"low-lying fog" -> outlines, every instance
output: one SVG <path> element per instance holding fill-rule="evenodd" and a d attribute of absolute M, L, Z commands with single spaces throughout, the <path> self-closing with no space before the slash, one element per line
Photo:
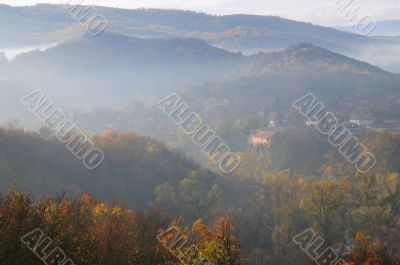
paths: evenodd
<path fill-rule="evenodd" d="M 58 45 L 57 43 L 50 43 L 52 44 L 48 44 L 36 46 L 27 46 L 11 47 L 3 48 L 5 47 L 0 47 L 0 53 L 4 53 L 7 60 L 11 61 L 12 60 L 17 56 L 21 54 L 26 53 L 37 50 L 41 51 L 45 51 L 50 48 L 54 47 Z"/>

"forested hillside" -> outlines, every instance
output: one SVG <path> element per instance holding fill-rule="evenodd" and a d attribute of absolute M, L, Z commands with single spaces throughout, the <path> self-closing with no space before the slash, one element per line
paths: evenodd
<path fill-rule="evenodd" d="M 398 156 L 400 136 L 387 133 L 368 136 L 365 142 L 379 159 L 374 171 L 367 174 L 359 174 L 331 148 L 319 141 L 313 143 L 315 149 L 309 145 L 315 140 L 316 133 L 308 132 L 276 136 L 270 153 L 251 158 L 255 154 L 242 153 L 242 165 L 235 174 L 227 181 L 211 172 L 200 168 L 177 153 L 169 151 L 166 147 L 152 140 L 132 134 L 122 134 L 111 131 L 92 139 L 103 150 L 107 160 L 97 169 L 89 172 L 43 128 L 39 133 L 27 133 L 20 129 L 9 128 L 0 130 L 0 157 L 2 186 L 7 188 L 0 201 L 1 231 L 5 238 L 16 233 L 23 234 L 37 227 L 43 228 L 77 260 L 83 259 L 80 244 L 91 242 L 88 248 L 90 260 L 106 257 L 114 262 L 131 254 L 117 242 L 105 247 L 100 239 L 104 236 L 113 241 L 122 234 L 134 246 L 140 245 L 154 264 L 162 263 L 165 258 L 174 260 L 155 240 L 155 233 L 171 224 L 178 224 L 183 227 L 193 224 L 193 233 L 199 233 L 198 244 L 215 259 L 226 259 L 207 251 L 227 236 L 237 245 L 240 239 L 242 254 L 229 263 L 222 262 L 217 264 L 245 264 L 244 258 L 253 262 L 258 259 L 271 262 L 278 259 L 285 265 L 299 259 L 306 264 L 308 258 L 292 242 L 284 240 L 311 227 L 324 237 L 326 246 L 332 246 L 348 261 L 385 260 L 386 264 L 395 264 L 400 210 L 397 203 L 400 195 L 400 178 L 398 164 L 394 158 Z M 20 246 L 9 245 L 1 250 L 5 260 L 14 260 L 15 264 L 22 264 L 30 254 Z M 41 201 L 34 201 L 31 195 L 24 195 L 16 191 L 15 185 L 38 196 L 45 195 Z M 154 209 L 147 213 L 136 213 L 124 207 L 123 203 L 139 209 Z M 233 230 L 236 236 L 221 234 L 220 225 Z M 101 223 L 112 229 L 107 235 L 96 228 Z M 145 256 L 134 255 L 129 258 L 146 265 Z M 107 205 L 92 198 L 83 192 L 93 194 L 112 204 Z M 69 226 L 72 231 L 58 230 L 59 226 Z M 240 251 L 236 248 L 222 251 L 228 256 L 230 251 Z M 75 220 L 85 220 L 85 229 Z M 56 190 L 60 197 L 48 198 Z M 147 222 L 149 231 L 143 229 L 143 222 Z M 214 224 L 214 230 L 207 230 L 206 226 Z M 78 232 L 80 238 L 68 239 Z M 129 223 L 139 230 L 129 230 Z M 149 233 L 145 238 L 139 236 L 143 233 Z M 8 253 L 20 253 L 14 257 Z M 87 260 L 82 260 L 82 264 L 89 264 Z M 77 244 L 69 245 L 70 239 Z M 80 213 L 80 209 L 90 209 Z M 183 216 L 174 221 L 175 216 Z M 374 217 L 380 215 L 379 221 Z"/>
<path fill-rule="evenodd" d="M 86 191 L 104 200 L 110 201 L 115 200 L 123 201 L 128 205 L 140 208 L 146 207 L 154 198 L 154 190 L 158 184 L 167 183 L 177 185 L 192 174 L 197 174 L 211 182 L 216 178 L 214 174 L 202 170 L 193 162 L 186 159 L 182 154 L 168 150 L 163 144 L 137 135 L 133 133 L 119 134 L 111 131 L 94 139 L 94 143 L 102 148 L 107 158 L 99 168 L 93 171 L 89 171 L 56 139 L 51 137 L 45 129 L 40 133 L 30 133 L 19 130 L 0 129 L 0 163 L 1 185 L 4 187 L 14 182 L 25 191 L 32 190 L 35 194 L 44 195 L 56 190 L 60 193 L 64 190 L 71 194 L 77 194 Z"/>

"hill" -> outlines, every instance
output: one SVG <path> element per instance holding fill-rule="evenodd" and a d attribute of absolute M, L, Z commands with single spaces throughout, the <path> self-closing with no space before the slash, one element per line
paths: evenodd
<path fill-rule="evenodd" d="M 266 116 L 265 120 L 271 112 L 285 112 L 289 110 L 292 102 L 308 93 L 312 93 L 334 111 L 340 115 L 346 116 L 360 114 L 367 115 L 373 113 L 377 108 L 388 109 L 398 105 L 397 99 L 400 95 L 400 76 L 386 72 L 372 65 L 349 58 L 310 44 L 298 44 L 280 52 L 252 56 L 253 60 L 248 65 L 246 74 L 235 78 L 216 83 L 211 83 L 198 87 L 194 87 L 184 93 L 187 100 L 207 117 L 217 117 L 221 120 L 226 119 L 236 120 L 242 118 L 258 118 L 260 113 Z M 229 103 L 215 106 L 214 102 L 227 101 Z"/>
<path fill-rule="evenodd" d="M 400 76 L 386 72 L 377 67 L 330 51 L 310 44 L 298 44 L 279 52 L 251 56 L 244 75 L 224 82 L 219 82 L 214 86 L 210 86 L 199 88 L 194 88 L 186 94 L 190 95 L 194 91 L 200 91 L 206 98 L 199 98 L 198 102 L 207 102 L 207 96 L 214 97 L 214 101 L 226 99 L 232 103 L 224 106 L 224 108 L 229 108 L 233 105 L 250 107 L 244 102 L 252 102 L 251 109 L 255 108 L 253 114 L 264 108 L 273 108 L 271 104 L 279 96 L 281 103 L 281 107 L 286 108 L 296 99 L 307 93 L 311 92 L 331 103 L 336 100 L 358 104 L 352 100 L 356 98 L 359 104 L 364 100 L 372 102 L 389 100 L 399 93 Z M 259 102 L 259 105 L 254 102 Z"/>
<path fill-rule="evenodd" d="M 21 189 L 31 191 L 39 195 L 45 195 L 55 191 L 60 192 L 65 191 L 71 194 L 79 194 L 83 192 L 90 192 L 107 201 L 122 201 L 129 205 L 140 208 L 146 207 L 154 198 L 154 191 L 157 184 L 168 183 L 175 186 L 193 172 L 197 172 L 206 177 L 212 182 L 216 176 L 210 173 L 202 172 L 198 166 L 177 152 L 171 151 L 162 144 L 150 139 L 138 136 L 132 133 L 122 134 L 113 133 L 100 136 L 94 139 L 95 144 L 102 150 L 107 158 L 97 170 L 89 170 L 78 160 L 60 143 L 56 139 L 50 138 L 48 134 L 29 133 L 21 131 L 14 131 L 0 128 L 0 162 L 1 166 L 0 173 L 1 187 L 7 187 L 14 181 Z"/>
<path fill-rule="evenodd" d="M 315 40 L 319 39 L 323 42 L 338 45 L 343 41 L 347 42 L 362 41 L 363 37 L 353 34 L 343 32 L 333 29 L 271 16 L 236 15 L 222 16 L 213 16 L 205 14 L 186 11 L 172 10 L 148 9 L 128 10 L 103 7 L 96 7 L 100 13 L 104 15 L 109 22 L 109 30 L 143 37 L 187 37 L 189 33 L 196 37 L 204 33 L 210 33 L 208 40 L 221 41 L 228 40 L 231 36 L 236 39 L 241 35 L 240 31 L 245 34 L 247 30 L 254 30 L 255 34 L 273 39 L 280 35 L 280 41 L 286 44 L 294 42 Z M 33 37 L 38 33 L 48 33 L 76 23 L 69 14 L 67 9 L 60 5 L 40 5 L 28 7 L 10 7 L 2 4 L 0 10 L 2 26 L 10 31 L 14 28 L 19 28 L 13 35 L 28 40 L 23 33 L 28 32 Z M 13 23 L 19 21 L 18 25 Z"/>
<path fill-rule="evenodd" d="M 386 76 L 395 76 L 388 73 L 379 68 L 368 63 L 359 61 L 355 59 L 336 53 L 321 47 L 316 46 L 308 43 L 298 43 L 300 44 L 293 45 L 281 52 L 276 52 L 260 56 L 256 61 L 258 62 L 256 67 L 263 67 L 263 69 L 269 69 L 267 68 L 275 69 L 279 67 L 285 68 L 286 67 L 302 67 L 311 65 L 317 67 L 321 70 L 327 70 L 330 68 L 334 68 L 341 67 L 354 73 L 357 72 L 361 72 L 367 74 L 374 74 L 372 75 L 380 74 Z"/>
<path fill-rule="evenodd" d="M 235 52 L 240 51 L 247 54 L 258 52 L 267 52 L 284 49 L 299 42 L 307 42 L 350 56 L 365 60 L 371 63 L 380 65 L 390 70 L 397 71 L 400 63 L 397 59 L 389 65 L 379 56 L 382 49 L 390 50 L 394 58 L 400 42 L 380 38 L 363 36 L 330 28 L 292 20 L 271 16 L 238 15 L 216 16 L 186 11 L 153 9 L 146 9 L 128 10 L 104 7 L 96 7 L 99 13 L 103 14 L 108 20 L 107 31 L 144 38 L 197 38 L 202 39 L 213 45 Z M 84 29 L 70 15 L 65 7 L 58 5 L 39 5 L 28 7 L 11 7 L 3 5 L 0 8 L 0 32 L 4 36 L 0 42 L 0 46 L 23 46 L 41 43 L 49 43 L 60 42 L 73 39 L 84 34 Z"/>
<path fill-rule="evenodd" d="M 237 58 L 238 56 L 227 51 L 217 48 L 211 46 L 204 41 L 199 39 L 181 38 L 166 38 L 168 39 L 156 38 L 146 39 L 111 33 L 105 33 L 98 36 L 93 36 L 86 34 L 81 37 L 71 41 L 63 43 L 53 48 L 47 49 L 45 52 L 35 51 L 21 55 L 16 58 L 15 63 L 19 63 L 23 64 L 36 62 L 41 64 L 54 66 L 61 65 L 66 67 L 91 65 L 100 63 L 106 67 L 115 67 L 116 62 L 122 68 L 127 64 L 143 67 L 149 65 L 152 67 L 159 65 L 177 63 L 199 64 Z"/>
<path fill-rule="evenodd" d="M 70 108 L 89 109 L 97 107 L 112 107 L 118 105 L 125 105 L 136 99 L 147 100 L 156 96 L 161 96 L 174 90 L 192 84 L 198 84 L 208 80 L 217 80 L 226 73 L 231 71 L 241 60 L 241 56 L 209 45 L 204 40 L 179 38 L 159 39 L 161 38 L 144 39 L 111 33 L 105 33 L 97 37 L 85 35 L 44 51 L 38 50 L 19 55 L 5 67 L 0 69 L 0 75 L 6 76 L 12 85 L 22 87 L 26 90 L 41 89 L 53 98 L 57 103 Z M 5 89 L 1 92 L 5 98 L 10 96 L 3 94 L 10 89 Z"/>

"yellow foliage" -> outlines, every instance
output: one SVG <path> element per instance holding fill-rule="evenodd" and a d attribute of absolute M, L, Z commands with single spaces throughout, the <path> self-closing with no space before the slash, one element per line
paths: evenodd
<path fill-rule="evenodd" d="M 93 210 L 93 214 L 95 217 L 99 217 L 105 215 L 107 215 L 109 213 L 109 209 L 107 205 L 103 203 L 100 203 L 96 205 Z"/>

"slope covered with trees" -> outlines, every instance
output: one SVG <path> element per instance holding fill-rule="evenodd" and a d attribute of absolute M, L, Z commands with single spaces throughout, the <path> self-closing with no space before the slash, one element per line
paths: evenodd
<path fill-rule="evenodd" d="M 94 137 L 94 144 L 103 151 L 106 158 L 98 169 L 91 171 L 86 169 L 82 163 L 73 156 L 66 147 L 53 138 L 44 130 L 41 135 L 36 133 L 29 133 L 17 130 L 0 129 L 0 166 L 1 183 L 3 187 L 15 182 L 24 190 L 30 190 L 40 195 L 44 195 L 56 191 L 60 192 L 64 190 L 73 194 L 78 194 L 82 192 L 89 192 L 104 200 L 110 201 L 115 200 L 124 201 L 129 205 L 141 208 L 148 206 L 149 202 L 154 199 L 154 190 L 158 184 L 167 183 L 175 185 L 184 179 L 195 173 L 211 182 L 215 179 L 215 175 L 207 171 L 203 171 L 194 163 L 186 158 L 180 153 L 170 150 L 162 144 L 144 137 L 139 136 L 133 133 L 119 134 L 111 131 L 106 134 Z"/>

